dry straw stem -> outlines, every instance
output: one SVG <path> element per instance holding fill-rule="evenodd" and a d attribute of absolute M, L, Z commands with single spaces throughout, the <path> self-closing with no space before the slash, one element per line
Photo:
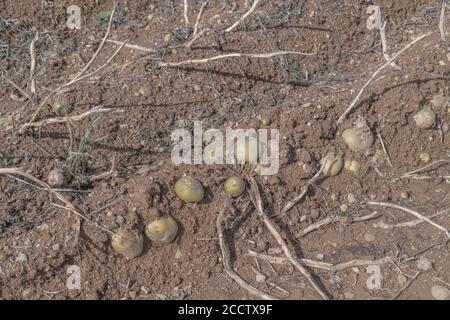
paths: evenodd
<path fill-rule="evenodd" d="M 285 214 L 304 197 L 309 189 L 309 187 L 315 183 L 321 176 L 324 170 L 327 158 L 328 157 L 325 157 L 319 170 L 309 181 L 302 191 L 297 197 L 292 200 L 288 201 L 288 202 L 281 211 L 281 215 Z"/>
<path fill-rule="evenodd" d="M 97 57 L 104 46 L 109 35 L 115 11 L 115 6 L 112 10 L 110 18 L 108 25 L 107 30 L 103 39 L 96 51 L 92 57 L 82 70 L 79 71 L 74 77 L 74 78 L 67 83 L 57 88 L 50 93 L 46 96 L 32 116 L 29 122 L 33 122 L 36 118 L 42 109 L 46 104 L 50 98 L 58 94 L 64 88 L 73 84 L 78 81 L 81 76 L 86 72 L 93 62 Z M 117 50 L 114 56 L 119 52 Z M 121 49 L 123 47 L 123 46 L 119 48 Z M 108 61 L 112 60 L 110 58 Z"/>
<path fill-rule="evenodd" d="M 401 210 L 410 214 L 427 223 L 444 232 L 449 239 L 450 237 L 450 232 L 444 227 L 436 223 L 429 218 L 417 212 L 407 208 L 394 204 L 383 202 L 370 201 L 366 204 L 372 206 L 379 206 L 396 209 Z"/>
<path fill-rule="evenodd" d="M 126 48 L 134 50 L 146 52 L 150 53 L 154 53 L 157 52 L 153 49 L 137 45 L 129 44 L 125 42 L 114 40 L 109 39 L 107 42 L 119 45 L 124 45 L 125 47 Z"/>
<path fill-rule="evenodd" d="M 445 30 L 446 18 L 447 0 L 443 0 L 442 3 L 441 11 L 440 13 L 439 28 L 441 36 L 441 40 L 444 41 L 446 40 L 446 28 Z"/>
<path fill-rule="evenodd" d="M 296 237 L 300 238 L 312 232 L 322 228 L 330 224 L 338 222 L 345 223 L 349 223 L 366 221 L 377 218 L 382 215 L 378 212 L 374 212 L 365 216 L 357 217 L 332 216 L 323 219 L 315 223 L 310 225 L 306 228 L 296 234 Z"/>
<path fill-rule="evenodd" d="M 387 160 L 390 167 L 393 168 L 393 164 L 392 164 L 390 156 L 386 147 L 385 144 L 384 140 L 380 133 L 377 133 L 379 139 L 383 150 L 385 154 Z"/>
<path fill-rule="evenodd" d="M 393 224 L 388 224 L 382 221 L 373 224 L 373 227 L 388 230 L 396 228 L 409 227 L 413 227 L 420 224 L 425 222 L 424 220 L 420 219 L 415 219 L 417 220 L 412 220 L 410 221 Z M 431 219 L 445 214 L 450 213 L 450 208 L 443 210 L 436 213 L 432 215 L 427 216 L 427 218 Z"/>
<path fill-rule="evenodd" d="M 36 42 L 38 39 L 38 34 L 37 31 L 35 36 L 31 41 L 29 50 L 31 62 L 30 65 L 30 91 L 33 96 L 36 92 L 36 80 L 35 76 L 36 68 Z"/>
<path fill-rule="evenodd" d="M 228 276 L 245 289 L 255 296 L 265 300 L 278 300 L 278 298 L 266 293 L 251 285 L 240 276 L 233 268 L 231 264 L 230 253 L 229 249 L 224 236 L 225 231 L 224 222 L 224 215 L 222 210 L 218 215 L 217 222 L 217 226 L 219 237 L 219 243 L 222 253 L 222 257 L 224 269 Z"/>
<path fill-rule="evenodd" d="M 437 177 L 425 176 L 419 176 L 418 174 L 422 173 L 428 169 L 433 168 L 431 167 L 438 166 L 444 164 L 449 164 L 450 160 L 448 159 L 440 159 L 442 160 L 437 160 L 425 166 L 407 173 L 398 178 L 394 179 L 394 181 L 396 181 L 400 179 L 419 179 L 417 180 L 424 179 L 428 179 L 439 178 L 446 179 L 450 178 L 450 176 L 441 176 Z"/>
<path fill-rule="evenodd" d="M 122 112 L 122 110 L 115 109 L 111 108 L 104 108 L 99 106 L 85 112 L 79 115 L 73 116 L 68 116 L 53 118 L 46 119 L 41 121 L 30 123 L 25 124 L 20 128 L 19 133 L 24 134 L 29 128 L 40 127 L 51 124 L 62 123 L 70 123 L 74 122 L 79 121 L 93 114 L 99 113 L 114 112 Z"/>
<path fill-rule="evenodd" d="M 355 259 L 348 261 L 340 263 L 329 263 L 307 259 L 299 259 L 303 264 L 309 267 L 327 271 L 336 272 L 345 270 L 350 268 L 369 265 L 379 265 L 387 263 L 390 261 L 388 257 L 373 260 Z M 284 257 L 280 257 L 254 252 L 256 251 L 249 250 L 247 255 L 254 257 L 259 258 L 274 264 L 288 264 L 289 260 Z"/>
<path fill-rule="evenodd" d="M 19 168 L 0 168 L 0 175 L 18 175 L 26 178 L 45 188 L 51 196 L 54 196 L 64 204 L 64 206 L 55 205 L 57 206 L 70 211 L 74 213 L 81 218 L 92 224 L 98 228 L 102 230 L 111 234 L 115 234 L 110 230 L 103 227 L 94 221 L 90 219 L 74 206 L 62 195 L 58 192 L 53 189 L 46 183 L 25 172 Z"/>
<path fill-rule="evenodd" d="M 269 218 L 264 210 L 260 193 L 258 185 L 254 178 L 250 176 L 250 182 L 252 194 L 252 200 L 258 213 L 258 214 L 281 247 L 289 261 L 304 275 L 313 287 L 320 295 L 323 299 L 328 300 L 331 298 L 324 292 L 314 279 L 309 271 L 304 267 L 302 263 L 288 247 L 287 243 L 283 239 L 280 234 L 277 230 L 274 223 Z"/>
<path fill-rule="evenodd" d="M 214 61 L 224 59 L 234 58 L 238 57 L 259 58 L 271 58 L 275 56 L 292 54 L 293 55 L 301 55 L 310 56 L 316 53 L 305 53 L 293 51 L 275 51 L 277 52 L 263 53 L 254 53 L 256 54 L 248 53 L 232 53 L 221 55 L 216 56 L 208 58 L 187 60 L 179 62 L 160 62 L 159 65 L 161 67 L 176 67 L 185 65 L 196 64 L 205 64 Z"/>
<path fill-rule="evenodd" d="M 29 99 L 30 97 L 26 91 L 24 90 L 10 79 L 6 77 L 5 80 L 7 82 L 22 94 L 25 98 Z"/>
<path fill-rule="evenodd" d="M 198 28 L 202 17 L 205 10 L 209 2 L 209 0 L 206 0 L 201 6 L 198 14 L 196 20 L 194 27 L 193 34 L 194 39 L 198 32 Z"/>
<path fill-rule="evenodd" d="M 188 15 L 188 1 L 186 0 L 184 0 L 184 14 L 185 26 L 188 27 L 190 23 Z"/>
<path fill-rule="evenodd" d="M 112 161 L 110 170 L 102 173 L 98 175 L 90 177 L 89 180 L 92 182 L 102 180 L 111 176 L 116 172 L 117 166 L 117 157 L 118 156 L 114 155 Z"/>
<path fill-rule="evenodd" d="M 380 36 L 381 40 L 382 48 L 383 55 L 386 61 L 389 61 L 390 59 L 390 58 L 387 51 L 387 43 L 386 38 L 385 29 L 387 22 L 387 20 L 385 20 L 380 27 Z M 400 67 L 393 62 L 390 63 L 390 64 L 392 68 L 400 69 Z"/>
<path fill-rule="evenodd" d="M 254 1 L 250 9 L 236 22 L 231 26 L 224 30 L 226 31 L 223 32 L 227 33 L 231 32 L 236 28 L 249 16 L 254 12 L 261 1 L 262 0 L 254 0 Z"/>
<path fill-rule="evenodd" d="M 415 39 L 399 51 L 391 58 L 385 63 L 376 70 L 370 78 L 363 86 L 357 95 L 350 104 L 338 120 L 338 124 L 342 123 L 350 112 L 353 110 L 356 105 L 364 91 L 382 70 L 388 66 L 394 61 L 402 54 L 416 43 L 426 37 L 430 36 L 433 32 L 429 32 L 422 35 Z"/>

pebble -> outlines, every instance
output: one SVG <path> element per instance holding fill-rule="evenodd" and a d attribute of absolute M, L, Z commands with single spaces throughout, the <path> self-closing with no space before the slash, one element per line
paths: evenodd
<path fill-rule="evenodd" d="M 58 244 L 56 244 L 52 246 L 52 248 L 54 251 L 58 251 L 60 249 L 60 245 Z"/>
<path fill-rule="evenodd" d="M 317 209 L 312 209 L 310 213 L 311 217 L 311 218 L 315 219 L 319 218 L 320 214 L 320 211 Z"/>
<path fill-rule="evenodd" d="M 424 257 L 421 257 L 417 262 L 417 266 L 420 270 L 427 271 L 431 269 L 432 267 L 432 262 L 428 259 Z"/>
<path fill-rule="evenodd" d="M 323 260 L 324 258 L 324 254 L 320 253 L 319 254 L 318 253 L 316 257 L 318 258 L 316 259 Z"/>
<path fill-rule="evenodd" d="M 450 290 L 445 287 L 438 285 L 431 287 L 431 295 L 437 300 L 446 300 L 450 299 Z"/>
<path fill-rule="evenodd" d="M 351 204 L 355 203 L 356 201 L 356 200 L 355 196 L 351 193 L 350 192 L 347 196 L 348 203 Z"/>
<path fill-rule="evenodd" d="M 26 262 L 28 258 L 27 257 L 24 253 L 19 253 L 16 258 L 15 261 L 21 263 Z"/>
<path fill-rule="evenodd" d="M 371 233 L 365 233 L 364 235 L 364 239 L 368 242 L 372 242 L 375 241 L 375 235 Z"/>
<path fill-rule="evenodd" d="M 182 253 L 180 249 L 177 249 L 176 253 L 175 254 L 175 259 L 181 259 L 182 257 Z"/>
<path fill-rule="evenodd" d="M 256 282 L 261 283 L 261 282 L 265 282 L 266 280 L 266 276 L 260 273 L 257 273 L 256 276 Z"/>

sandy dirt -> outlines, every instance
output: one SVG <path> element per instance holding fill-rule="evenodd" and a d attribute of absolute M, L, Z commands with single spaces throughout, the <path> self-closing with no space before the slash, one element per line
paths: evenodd
<path fill-rule="evenodd" d="M 89 62 L 107 32 L 108 20 L 104 13 L 112 9 L 112 1 L 0 1 L 0 168 L 19 168 L 45 182 L 51 169 L 60 168 L 70 177 L 60 193 L 90 221 L 83 220 L 35 182 L 18 175 L 0 175 L 0 298 L 10 299 L 259 299 L 230 278 L 224 268 L 216 222 L 220 212 L 230 219 L 240 218 L 226 234 L 233 270 L 254 287 L 282 299 L 321 299 L 320 295 L 297 269 L 284 260 L 284 253 L 253 207 L 250 195 L 250 176 L 258 182 L 265 209 L 297 257 L 333 264 L 357 259 L 374 260 L 336 272 L 308 266 L 316 282 L 334 299 L 432 299 L 431 287 L 439 285 L 450 289 L 450 253 L 445 232 L 427 222 L 407 226 L 393 225 L 418 220 L 412 214 L 396 209 L 370 205 L 368 201 L 386 202 L 411 209 L 425 216 L 442 213 L 431 220 L 444 228 L 450 229 L 450 92 L 450 35 L 442 40 L 439 25 L 442 0 L 354 1 L 301 0 L 265 1 L 233 32 L 223 33 L 249 9 L 243 1 L 210 1 L 199 24 L 200 30 L 209 29 L 188 49 L 201 1 L 192 1 L 188 11 L 190 26 L 185 25 L 182 1 L 118 1 L 108 39 L 152 49 L 147 52 L 125 47 L 102 70 L 70 86 L 45 103 L 33 121 L 62 117 L 51 110 L 56 101 L 74 106 L 67 115 L 76 116 L 97 106 L 115 109 L 111 112 L 93 114 L 81 120 L 39 126 L 20 131 L 51 92 L 72 79 Z M 201 121 L 204 128 L 267 128 L 280 130 L 280 169 L 276 175 L 258 176 L 253 165 L 173 165 L 171 133 L 178 128 L 192 129 L 194 121 Z M 144 234 L 145 225 L 161 215 L 171 215 L 180 226 L 175 242 L 161 245 L 146 238 L 141 256 L 130 260 L 111 250 L 111 233 L 120 228 L 129 228 Z M 395 67 L 387 66 L 364 91 L 351 113 L 342 123 L 336 122 L 363 86 L 384 62 L 379 29 L 367 29 L 368 3 L 379 6 L 386 21 L 387 55 L 392 56 L 420 36 L 432 32 L 398 57 Z M 320 167 L 320 160 L 331 152 L 359 162 L 360 170 L 355 173 L 344 169 L 336 176 L 320 178 L 308 191 L 304 198 L 285 215 L 278 215 L 282 207 L 301 192 Z M 342 132 L 360 117 L 364 118 L 375 138 L 374 145 L 365 151 L 352 152 L 342 139 Z M 174 183 L 185 173 L 199 180 L 206 191 L 203 201 L 195 205 L 183 203 L 174 192 Z M 240 57 L 167 68 L 161 62 L 176 62 L 233 53 L 266 53 L 282 50 L 315 54 L 306 56 L 292 54 L 267 58 Z M 247 181 L 247 192 L 233 200 L 223 192 L 223 183 L 235 171 Z M 414 115 L 426 105 L 437 115 L 433 128 L 417 129 Z M 85 75 L 104 65 L 120 45 L 107 41 Z M 81 9 L 81 30 L 68 30 L 66 7 L 76 3 Z M 30 67 L 30 45 L 36 33 L 36 94 L 31 94 Z M 79 267 L 81 279 L 80 288 L 70 288 L 71 266 Z M 303 236 L 302 230 L 331 217 L 337 220 Z M 250 251 L 280 258 L 282 262 L 249 255 Z M 442 159 L 414 176 L 401 176 Z M 118 161 L 112 173 L 98 179 L 91 178 L 109 172 L 114 158 Z M 370 214 L 375 218 L 365 221 L 353 221 Z M 423 161 L 423 153 L 429 154 L 429 162 Z M 372 261 L 384 258 L 380 265 Z"/>

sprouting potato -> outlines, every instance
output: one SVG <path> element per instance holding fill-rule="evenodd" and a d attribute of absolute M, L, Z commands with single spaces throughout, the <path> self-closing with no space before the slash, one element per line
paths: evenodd
<path fill-rule="evenodd" d="M 203 187 L 199 181 L 189 176 L 181 176 L 175 184 L 175 192 L 180 199 L 187 202 L 194 203 L 200 202 L 204 196 L 204 192 Z"/>
<path fill-rule="evenodd" d="M 373 145 L 375 139 L 369 127 L 364 119 L 360 116 L 355 123 L 354 127 L 348 128 L 342 133 L 342 137 L 345 142 L 351 150 L 356 152 L 368 149 Z"/>
<path fill-rule="evenodd" d="M 225 192 L 232 197 L 236 197 L 241 195 L 244 192 L 245 188 L 245 181 L 241 178 L 237 176 L 232 176 L 225 181 L 224 186 Z"/>
<path fill-rule="evenodd" d="M 333 153 L 331 153 L 327 155 L 324 168 L 323 174 L 326 176 L 335 176 L 339 174 L 343 167 L 344 163 L 343 159 L 341 155 L 337 155 Z"/>
<path fill-rule="evenodd" d="M 358 161 L 354 160 L 346 160 L 344 165 L 346 170 L 350 171 L 356 174 L 360 171 L 360 163 Z"/>
<path fill-rule="evenodd" d="M 414 120 L 417 128 L 422 129 L 428 129 L 433 127 L 435 123 L 436 119 L 436 115 L 435 114 L 430 108 L 426 107 L 424 107 L 414 116 Z"/>
<path fill-rule="evenodd" d="M 178 226 L 176 222 L 173 218 L 169 216 L 165 216 L 155 220 L 148 224 L 145 230 L 147 237 L 154 242 L 158 242 L 167 243 L 173 242 L 177 235 L 178 231 Z"/>
<path fill-rule="evenodd" d="M 142 253 L 143 247 L 143 237 L 138 233 L 130 230 L 124 229 L 120 229 L 113 235 L 111 243 L 112 247 L 116 252 L 125 256 L 129 258 L 134 258 L 138 256 Z"/>

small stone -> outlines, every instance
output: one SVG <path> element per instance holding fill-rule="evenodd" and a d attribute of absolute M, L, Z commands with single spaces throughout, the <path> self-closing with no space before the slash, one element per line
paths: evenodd
<path fill-rule="evenodd" d="M 21 263 L 26 262 L 28 258 L 27 257 L 24 253 L 19 253 L 16 258 L 15 261 Z"/>
<path fill-rule="evenodd" d="M 200 91 L 201 89 L 201 87 L 197 85 L 193 85 L 195 86 L 193 87 L 195 91 Z"/>
<path fill-rule="evenodd" d="M 320 216 L 320 211 L 317 209 L 312 209 L 310 213 L 311 218 L 314 219 L 318 219 Z"/>
<path fill-rule="evenodd" d="M 300 222 L 304 222 L 306 220 L 306 216 L 304 215 L 300 217 Z"/>
<path fill-rule="evenodd" d="M 316 259 L 323 260 L 324 258 L 324 254 L 320 253 L 319 254 L 318 253 L 316 257 L 318 258 Z"/>
<path fill-rule="evenodd" d="M 350 192 L 347 196 L 348 203 L 351 204 L 355 203 L 356 201 L 356 200 L 355 196 L 351 193 Z"/>
<path fill-rule="evenodd" d="M 54 251 L 58 251 L 60 249 L 60 245 L 58 244 L 56 244 L 52 246 L 52 248 Z"/>
<path fill-rule="evenodd" d="M 432 267 L 432 262 L 428 259 L 424 257 L 421 257 L 417 262 L 417 266 L 420 270 L 427 271 L 431 269 Z"/>
<path fill-rule="evenodd" d="M 182 253 L 180 249 L 177 249 L 175 255 L 175 259 L 181 259 L 182 257 Z"/>
<path fill-rule="evenodd" d="M 260 273 L 257 273 L 256 276 L 256 282 L 261 283 L 261 282 L 265 282 L 266 280 L 266 276 Z"/>
<path fill-rule="evenodd" d="M 431 295 L 437 300 L 446 300 L 450 299 L 450 290 L 442 286 L 438 285 L 431 287 Z"/>
<path fill-rule="evenodd" d="M 358 274 L 360 273 L 360 272 L 359 268 L 355 267 L 354 268 L 353 266 L 352 271 Z"/>
<path fill-rule="evenodd" d="M 368 242 L 372 242 L 375 241 L 375 235 L 371 233 L 365 233 L 364 235 L 364 239 Z"/>

